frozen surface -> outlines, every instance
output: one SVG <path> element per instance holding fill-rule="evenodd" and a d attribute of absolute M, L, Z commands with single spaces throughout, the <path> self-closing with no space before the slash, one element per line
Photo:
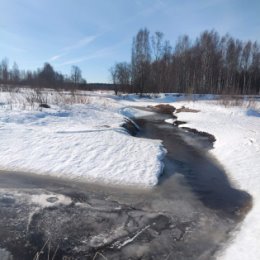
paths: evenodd
<path fill-rule="evenodd" d="M 100 95 L 89 96 L 85 104 L 51 105 L 51 109 L 47 109 L 27 106 L 22 104 L 24 97 L 19 93 L 12 97 L 13 104 L 8 103 L 8 94 L 1 92 L 0 121 L 0 168 L 4 169 L 53 175 L 85 181 L 117 185 L 132 185 L 146 187 L 156 185 L 163 167 L 162 160 L 165 153 L 160 141 L 156 141 L 132 137 L 121 127 L 125 119 L 125 110 L 118 102 L 108 97 Z"/>

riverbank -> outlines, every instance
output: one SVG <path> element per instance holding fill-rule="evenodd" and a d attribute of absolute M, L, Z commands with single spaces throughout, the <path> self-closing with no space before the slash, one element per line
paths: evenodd
<path fill-rule="evenodd" d="M 193 102 L 185 104 L 194 109 L 198 109 L 202 112 L 196 114 L 192 113 L 181 113 L 177 115 L 181 120 L 186 121 L 188 127 L 196 128 L 197 130 L 209 132 L 216 137 L 214 148 L 211 152 L 222 164 L 232 182 L 238 187 L 250 193 L 253 198 L 253 207 L 243 222 L 240 228 L 235 232 L 231 243 L 226 246 L 226 250 L 220 254 L 219 259 L 224 260 L 229 260 L 233 259 L 240 260 L 250 260 L 260 258 L 260 249 L 259 245 L 260 235 L 260 224 L 259 220 L 260 212 L 260 159 L 260 119 L 258 110 L 244 107 L 223 107 L 213 103 Z"/>
<path fill-rule="evenodd" d="M 260 235 L 260 224 L 259 220 L 260 212 L 260 180 L 259 176 L 260 166 L 260 116 L 260 106 L 259 97 L 238 97 L 234 100 L 222 100 L 212 95 L 192 95 L 189 100 L 185 100 L 185 96 L 176 97 L 176 95 L 162 95 L 157 98 L 151 99 L 139 99 L 135 97 L 126 97 L 123 103 L 128 106 L 152 106 L 163 103 L 172 105 L 179 109 L 184 106 L 191 110 L 200 111 L 195 113 L 189 112 L 181 112 L 177 114 L 178 120 L 186 124 L 181 124 L 180 127 L 184 126 L 214 135 L 215 139 L 214 147 L 210 152 L 223 166 L 227 174 L 233 185 L 250 193 L 253 198 L 253 207 L 239 228 L 233 233 L 233 237 L 226 246 L 226 250 L 219 254 L 219 260 L 256 260 L 260 258 L 260 249 L 259 245 Z M 171 118 L 170 123 L 175 123 Z"/>
<path fill-rule="evenodd" d="M 82 260 L 88 258 L 93 259 L 95 255 L 104 256 L 108 259 L 165 259 L 176 258 L 180 260 L 191 260 L 195 259 L 208 260 L 214 259 L 216 252 L 220 250 L 229 238 L 230 233 L 244 217 L 244 213 L 237 211 L 249 198 L 244 192 L 236 190 L 230 186 L 220 165 L 211 158 L 207 157 L 207 152 L 192 147 L 188 144 L 179 129 L 170 126 L 164 122 L 165 117 L 161 115 L 154 115 L 149 117 L 139 118 L 140 130 L 136 138 L 138 140 L 144 138 L 148 140 L 161 138 L 168 151 L 164 161 L 165 165 L 164 174 L 157 186 L 152 189 L 130 189 L 119 187 L 100 186 L 53 177 L 17 172 L 0 172 L 0 179 L 0 242 L 0 246 L 11 252 L 15 260 L 26 260 L 31 259 L 42 250 L 42 259 L 55 256 L 55 260 L 61 260 L 65 258 Z M 225 186 L 225 203 L 218 203 Z M 220 185 L 212 186 L 212 180 L 218 178 L 214 181 Z M 200 139 L 194 140 L 200 143 Z M 212 196 L 204 196 L 210 193 Z M 232 196 L 235 191 L 236 197 Z"/>
<path fill-rule="evenodd" d="M 47 93 L 50 108 L 44 108 L 37 104 L 32 107 L 26 101 L 26 97 L 30 94 L 21 92 L 17 93 L 0 92 L 0 169 L 5 170 L 28 172 L 78 180 L 87 182 L 128 186 L 139 186 L 143 188 L 150 188 L 156 184 L 163 169 L 162 160 L 166 152 L 163 148 L 159 140 L 146 140 L 141 138 L 137 140 L 126 131 L 124 125 L 128 119 L 121 111 L 123 106 L 110 97 L 88 92 L 78 93 L 78 98 L 74 99 L 72 103 L 66 103 L 70 93 L 64 93 L 64 99 L 57 103 L 55 95 L 59 97 L 60 93 Z M 10 104 L 9 95 L 13 96 Z"/>

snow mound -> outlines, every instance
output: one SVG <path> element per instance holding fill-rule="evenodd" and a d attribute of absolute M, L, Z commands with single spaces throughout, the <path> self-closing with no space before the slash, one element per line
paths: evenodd
<path fill-rule="evenodd" d="M 51 175 L 89 182 L 97 182 L 102 184 L 121 185 L 132 185 L 142 187 L 149 187 L 157 184 L 158 178 L 162 171 L 163 167 L 162 161 L 165 151 L 160 141 L 133 137 L 121 126 L 125 121 L 125 116 L 120 112 L 124 109 L 112 98 L 92 97 L 92 101 L 87 104 L 76 104 L 68 106 L 58 106 L 51 105 L 51 109 L 41 109 L 41 111 L 33 109 L 21 109 L 17 106 L 10 109 L 7 105 L 0 107 L 0 169 L 28 172 Z"/>

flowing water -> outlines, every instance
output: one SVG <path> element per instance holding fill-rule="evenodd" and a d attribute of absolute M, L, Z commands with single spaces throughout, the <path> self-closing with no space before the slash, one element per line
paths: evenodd
<path fill-rule="evenodd" d="M 231 232 L 239 223 L 251 206 L 251 198 L 249 194 L 232 187 L 222 166 L 206 152 L 213 145 L 206 139 L 184 131 L 163 122 L 166 116 L 159 114 L 154 114 L 135 121 L 142 129 L 135 138 L 161 139 L 168 152 L 164 161 L 165 165 L 164 172 L 159 181 L 159 185 L 150 190 L 140 190 L 123 187 L 111 187 L 94 184 L 81 183 L 50 177 L 31 174 L 12 172 L 0 172 L 0 259 L 5 260 L 56 259 L 54 260 L 119 259 L 176 259 L 180 260 L 199 259 L 214 259 L 218 251 L 227 244 Z"/>

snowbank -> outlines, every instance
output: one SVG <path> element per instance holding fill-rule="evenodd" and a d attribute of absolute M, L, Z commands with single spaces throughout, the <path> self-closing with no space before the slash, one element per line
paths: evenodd
<path fill-rule="evenodd" d="M 188 96 L 172 94 L 161 94 L 156 98 L 139 98 L 133 95 L 119 102 L 129 106 L 145 106 L 155 105 L 161 103 L 167 103 L 179 108 L 183 106 L 201 111 L 197 113 L 183 112 L 177 114 L 178 120 L 187 122 L 186 126 L 202 131 L 207 132 L 214 135 L 217 139 L 211 152 L 223 165 L 234 185 L 250 193 L 253 197 L 253 207 L 239 228 L 235 231 L 229 244 L 223 245 L 224 249 L 218 256 L 218 260 L 260 260 L 260 223 L 259 219 L 260 215 L 260 102 L 259 97 L 248 97 L 246 96 L 242 99 L 227 101 L 218 100 L 219 97 L 215 95 L 194 95 Z M 241 106 L 223 106 L 226 104 L 230 104 L 238 102 Z M 169 118 L 166 122 L 172 124 L 175 120 Z"/>
<path fill-rule="evenodd" d="M 162 160 L 165 153 L 160 141 L 132 137 L 121 127 L 125 119 L 123 107 L 114 100 L 106 97 L 94 96 L 88 98 L 88 104 L 78 104 L 63 106 L 54 106 L 50 109 L 40 109 L 29 107 L 21 108 L 21 103 L 9 105 L 6 99 L 6 93 L 1 93 L 0 100 L 0 169 L 31 172 L 41 174 L 48 174 L 82 181 L 95 182 L 116 185 L 133 185 L 143 187 L 149 187 L 157 184 L 158 178 L 162 171 L 163 165 Z"/>
<path fill-rule="evenodd" d="M 231 179 L 236 186 L 250 193 L 253 197 L 254 203 L 252 209 L 246 217 L 241 226 L 235 233 L 232 240 L 229 245 L 225 245 L 225 251 L 218 256 L 218 260 L 255 260 L 260 259 L 260 220 L 259 222 L 260 211 L 260 134 L 259 102 L 255 105 L 259 107 L 255 109 L 249 109 L 245 107 L 224 107 L 213 102 L 196 102 L 183 102 L 173 103 L 178 107 L 184 105 L 202 111 L 198 113 L 178 113 L 178 120 L 189 122 L 186 126 L 190 127 L 213 134 L 216 138 L 215 146 L 212 152 L 216 157 L 224 166 Z"/>

